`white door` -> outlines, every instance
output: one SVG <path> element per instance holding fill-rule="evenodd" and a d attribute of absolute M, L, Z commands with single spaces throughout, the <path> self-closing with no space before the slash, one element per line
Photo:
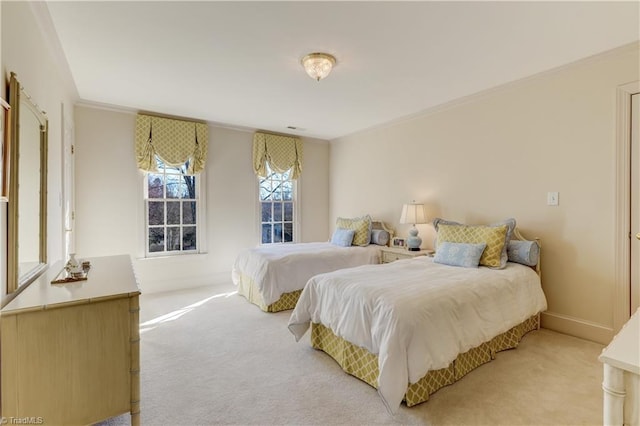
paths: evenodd
<path fill-rule="evenodd" d="M 63 254 L 65 261 L 69 258 L 69 254 L 75 252 L 74 224 L 75 218 L 74 189 L 74 180 L 75 176 L 74 161 L 74 127 L 73 122 L 66 117 L 63 103 L 62 107 L 62 140 L 62 157 L 63 161 L 62 170 L 62 202 L 63 228 L 64 232 L 63 239 Z"/>
<path fill-rule="evenodd" d="M 631 99 L 631 156 L 632 160 L 631 173 L 631 263 L 630 298 L 630 314 L 636 311 L 640 305 L 640 94 L 632 94 Z"/>

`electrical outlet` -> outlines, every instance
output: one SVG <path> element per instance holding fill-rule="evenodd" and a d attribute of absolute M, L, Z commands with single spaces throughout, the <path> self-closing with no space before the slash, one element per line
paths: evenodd
<path fill-rule="evenodd" d="M 547 197 L 547 205 L 552 206 L 558 206 L 559 204 L 559 193 L 557 192 L 548 192 Z"/>

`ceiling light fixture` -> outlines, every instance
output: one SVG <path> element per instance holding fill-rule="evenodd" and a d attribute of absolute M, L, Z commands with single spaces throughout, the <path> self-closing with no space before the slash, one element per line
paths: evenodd
<path fill-rule="evenodd" d="M 335 57 L 329 54 L 316 52 L 317 53 L 310 53 L 303 58 L 301 62 L 307 73 L 310 77 L 318 81 L 328 76 L 336 62 Z"/>

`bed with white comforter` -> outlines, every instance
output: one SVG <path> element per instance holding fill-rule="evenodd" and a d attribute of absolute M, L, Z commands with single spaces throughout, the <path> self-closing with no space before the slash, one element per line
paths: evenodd
<path fill-rule="evenodd" d="M 238 292 L 267 312 L 294 308 L 299 293 L 312 276 L 319 274 L 362 265 L 379 263 L 381 246 L 375 245 L 342 247 L 326 242 L 282 244 L 266 245 L 242 251 L 237 257 L 232 268 L 232 280 L 238 287 Z M 284 301 L 276 305 L 284 296 Z"/>
<path fill-rule="evenodd" d="M 430 371 L 445 368 L 453 362 L 457 356 L 490 340 L 546 309 L 547 305 L 538 274 L 530 267 L 510 262 L 504 270 L 484 268 L 463 268 L 434 263 L 432 257 L 419 257 L 386 264 L 364 266 L 315 276 L 307 283 L 289 320 L 289 328 L 299 341 L 313 322 L 328 328 L 337 336 L 377 356 L 379 375 L 377 381 L 378 392 L 389 410 L 395 413 L 404 397 L 409 384 L 417 382 Z"/>

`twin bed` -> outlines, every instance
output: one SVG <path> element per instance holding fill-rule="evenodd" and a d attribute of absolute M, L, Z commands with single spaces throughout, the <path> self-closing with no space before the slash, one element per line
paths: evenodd
<path fill-rule="evenodd" d="M 237 257 L 232 268 L 232 279 L 238 288 L 238 293 L 266 312 L 276 312 L 294 308 L 301 292 L 308 280 L 315 275 L 327 272 L 368 264 L 380 264 L 381 246 L 389 242 L 394 232 L 381 221 L 372 221 L 368 216 L 362 218 L 342 219 L 342 226 L 362 229 L 354 231 L 354 238 L 359 238 L 358 232 L 362 232 L 362 241 L 355 241 L 358 245 L 339 246 L 336 241 L 324 242 L 267 245 L 242 251 Z M 370 236 L 365 239 L 364 234 L 371 234 L 387 236 L 372 240 Z"/>
<path fill-rule="evenodd" d="M 424 256 L 385 264 L 369 264 L 317 274 L 310 278 L 302 290 L 289 320 L 288 327 L 298 341 L 311 328 L 311 346 L 332 356 L 346 371 L 376 388 L 388 410 L 395 413 L 403 400 L 410 406 L 426 401 L 435 391 L 458 380 L 475 368 L 493 359 L 498 351 L 516 347 L 524 334 L 539 327 L 539 314 L 546 309 L 546 300 L 541 288 L 538 243 L 525 240 L 515 228 L 515 220 L 481 227 L 435 220 L 438 237 L 435 257 Z"/>
<path fill-rule="evenodd" d="M 379 263 L 380 250 L 378 246 L 372 245 L 364 247 L 357 246 L 343 247 L 334 245 L 329 242 L 285 244 L 259 247 L 242 252 L 237 258 L 232 271 L 232 277 L 238 288 L 239 293 L 266 312 L 276 312 L 294 308 L 302 290 L 309 279 L 318 274 L 362 265 Z"/>

